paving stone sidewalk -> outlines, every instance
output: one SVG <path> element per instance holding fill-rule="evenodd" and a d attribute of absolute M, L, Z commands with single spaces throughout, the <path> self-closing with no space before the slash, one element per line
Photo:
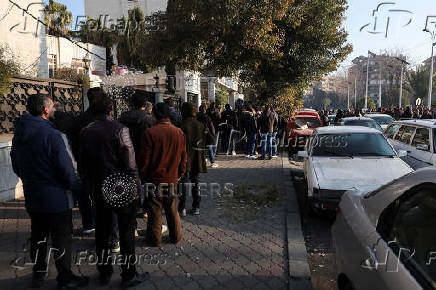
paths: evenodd
<path fill-rule="evenodd" d="M 285 204 L 289 183 L 283 181 L 288 178 L 282 171 L 282 158 L 264 161 L 247 159 L 240 155 L 235 156 L 217 156 L 218 168 L 210 169 L 208 173 L 201 176 L 200 181 L 206 183 L 219 183 L 222 187 L 226 183 L 234 183 L 234 189 L 243 184 L 251 186 L 268 185 L 284 195 L 269 207 L 254 205 L 248 201 L 238 200 L 227 195 L 208 194 L 202 197 L 200 216 L 188 216 L 182 219 L 183 241 L 177 245 L 165 244 L 160 248 L 148 248 L 145 243 L 145 238 L 141 236 L 135 241 L 139 259 L 138 272 L 150 272 L 150 279 L 136 288 L 143 289 L 288 289 L 289 278 L 288 247 L 286 239 L 286 221 Z M 0 204 L 0 289 L 27 289 L 31 281 L 31 268 L 22 267 L 25 262 L 29 262 L 28 254 L 29 246 L 26 242 L 30 236 L 30 220 L 24 208 L 24 201 L 20 200 Z M 88 263 L 77 264 L 77 253 L 85 251 L 93 252 L 94 246 L 94 237 L 83 237 L 75 236 L 73 240 L 73 269 L 76 273 L 91 276 L 91 283 L 89 289 L 99 288 L 96 267 L 88 264 L 93 262 L 92 256 L 88 256 Z M 56 285 L 56 271 L 52 260 L 45 289 L 54 289 Z M 109 288 L 118 288 L 120 284 L 119 268 L 114 267 L 115 271 Z M 81 223 L 79 211 L 74 209 L 74 229 L 80 229 Z M 145 220 L 138 219 L 140 229 L 145 229 Z M 187 205 L 190 210 L 191 198 L 188 196 Z"/>

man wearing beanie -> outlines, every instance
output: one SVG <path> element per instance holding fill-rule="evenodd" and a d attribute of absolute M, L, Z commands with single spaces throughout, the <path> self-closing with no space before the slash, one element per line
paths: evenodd
<path fill-rule="evenodd" d="M 145 131 L 142 141 L 138 161 L 141 180 L 145 186 L 144 191 L 149 213 L 147 224 L 147 242 L 152 246 L 160 247 L 162 240 L 162 208 L 165 212 L 169 231 L 170 242 L 175 244 L 179 242 L 182 238 L 180 217 L 178 211 L 177 182 L 185 174 L 187 158 L 185 138 L 182 130 L 172 125 L 170 119 L 170 109 L 168 105 L 164 103 L 157 103 L 153 109 L 153 114 L 157 120 L 157 124 Z"/>

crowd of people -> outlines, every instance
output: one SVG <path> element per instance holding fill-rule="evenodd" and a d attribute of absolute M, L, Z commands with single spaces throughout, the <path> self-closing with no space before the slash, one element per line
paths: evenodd
<path fill-rule="evenodd" d="M 272 107 L 267 106 L 261 111 L 255 109 L 251 103 L 239 104 L 234 111 L 229 104 L 222 111 L 214 102 L 208 107 L 205 103 L 198 108 L 190 103 L 184 103 L 177 109 L 174 104 L 162 102 L 153 106 L 143 95 L 136 93 L 132 96 L 133 110 L 123 113 L 117 121 L 113 116 L 114 106 L 112 99 L 100 88 L 93 88 L 88 91 L 89 108 L 77 118 L 64 112 L 63 107 L 45 95 L 31 95 L 27 104 L 28 113 L 16 119 L 11 156 L 14 171 L 23 181 L 26 208 L 31 220 L 31 258 L 34 263 L 32 287 L 39 288 L 43 286 L 47 273 L 47 243 L 50 236 L 55 250 L 58 289 L 74 289 L 88 285 L 89 277 L 74 275 L 71 269 L 72 227 L 72 209 L 78 205 L 82 219 L 81 235 L 95 234 L 95 246 L 98 259 L 97 267 L 102 287 L 109 284 L 113 273 L 112 262 L 115 254 L 124 258 L 121 268 L 122 288 L 131 287 L 143 282 L 147 276 L 136 271 L 135 238 L 138 234 L 137 218 L 147 218 L 146 243 L 150 246 L 160 247 L 162 243 L 162 234 L 168 230 L 170 243 L 178 243 L 182 238 L 181 217 L 187 216 L 186 198 L 191 193 L 192 201 L 191 215 L 199 215 L 201 198 L 199 186 L 199 174 L 207 172 L 207 156 L 211 167 L 216 168 L 215 156 L 219 147 L 225 154 L 236 155 L 236 151 L 244 151 L 247 158 L 258 159 L 271 159 L 277 156 L 277 136 L 284 133 L 280 124 L 284 123 Z M 115 176 L 128 176 L 129 184 L 109 181 Z M 108 199 L 106 187 L 108 183 L 115 186 Z M 118 195 L 124 195 L 114 203 L 109 200 Z M 162 215 L 165 211 L 167 227 L 163 225 Z M 256 157 L 258 145 L 262 148 L 260 156 Z M 133 191 L 134 198 L 126 197 Z"/>
<path fill-rule="evenodd" d="M 345 110 L 339 109 L 337 111 L 331 110 L 321 110 L 319 113 L 321 118 L 328 124 L 328 115 L 336 115 L 334 119 L 338 120 L 345 117 L 362 117 L 366 114 L 371 113 L 388 114 L 396 120 L 405 119 L 436 119 L 436 108 L 429 109 L 423 106 L 416 106 L 414 107 L 408 106 L 404 107 L 384 107 L 376 109 L 370 109 L 364 112 L 362 109 L 358 110 L 348 109 Z"/>

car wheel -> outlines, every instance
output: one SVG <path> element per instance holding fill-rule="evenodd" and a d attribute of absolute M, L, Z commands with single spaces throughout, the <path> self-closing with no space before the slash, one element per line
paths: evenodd
<path fill-rule="evenodd" d="M 345 290 L 353 290 L 355 289 L 353 285 L 352 285 L 350 281 L 347 281 L 347 282 L 343 287 L 342 289 Z"/>
<path fill-rule="evenodd" d="M 349 281 L 347 277 L 343 275 L 341 275 L 338 279 L 338 289 L 341 290 L 355 290 L 355 288 L 351 282 L 352 281 Z"/>

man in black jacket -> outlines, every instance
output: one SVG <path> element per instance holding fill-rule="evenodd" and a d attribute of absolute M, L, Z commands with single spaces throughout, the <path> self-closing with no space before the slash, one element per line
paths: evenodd
<path fill-rule="evenodd" d="M 79 153 L 81 162 L 79 166 L 79 171 L 84 178 L 85 185 L 92 194 L 94 198 L 96 209 L 96 230 L 95 237 L 98 260 L 97 268 L 100 273 L 100 282 L 102 286 L 108 285 L 113 272 L 112 263 L 109 257 L 110 238 L 112 231 L 112 211 L 116 212 L 118 219 L 120 244 L 122 259 L 115 258 L 115 262 L 121 260 L 122 278 L 122 288 L 133 286 L 145 281 L 145 276 L 137 273 L 135 265 L 136 260 L 135 249 L 135 220 L 136 203 L 128 198 L 130 185 L 117 185 L 113 190 L 105 191 L 103 185 L 104 181 L 118 173 L 126 175 L 135 180 L 134 195 L 138 195 L 140 191 L 140 184 L 134 150 L 128 129 L 112 118 L 113 108 L 112 100 L 105 96 L 93 105 L 92 110 L 96 120 L 90 124 L 81 131 Z M 115 205 L 108 201 L 109 196 L 120 196 L 124 201 Z M 117 179 L 113 184 L 119 184 Z"/>
<path fill-rule="evenodd" d="M 232 130 L 233 129 L 238 127 L 238 123 L 237 125 L 238 120 L 236 114 L 232 109 L 229 103 L 225 105 L 225 109 L 221 114 L 221 128 L 223 133 L 222 136 L 222 148 L 223 152 L 227 152 L 227 154 L 229 154 L 228 149 L 230 145 L 230 134 Z"/>
<path fill-rule="evenodd" d="M 255 115 L 255 113 L 251 104 L 248 104 L 243 106 L 242 117 L 242 127 L 244 130 L 245 134 L 247 138 L 246 151 L 246 157 L 252 159 L 256 159 L 255 153 L 256 141 L 256 137 L 258 132 L 257 125 L 257 121 Z"/>
<path fill-rule="evenodd" d="M 149 102 L 147 102 L 146 96 L 137 92 L 132 96 L 133 102 L 134 110 L 129 111 L 125 112 L 121 115 L 120 122 L 127 127 L 128 127 L 135 151 L 135 154 L 139 152 L 140 147 L 141 139 L 146 129 L 150 128 L 155 125 L 156 121 L 152 114 L 153 105 Z M 136 154 L 137 159 L 140 154 Z"/>
<path fill-rule="evenodd" d="M 138 160 L 142 137 L 147 129 L 155 125 L 156 121 L 152 114 L 153 105 L 149 102 L 147 100 L 145 95 L 136 92 L 132 97 L 133 101 L 134 110 L 129 111 L 125 112 L 121 115 L 120 122 L 124 125 L 129 128 L 130 135 L 134 146 L 136 159 L 138 165 Z M 141 191 L 140 199 L 138 201 L 138 217 L 145 217 L 145 213 L 147 212 L 146 205 L 144 202 L 144 197 Z M 143 210 L 145 212 L 140 212 Z"/>

